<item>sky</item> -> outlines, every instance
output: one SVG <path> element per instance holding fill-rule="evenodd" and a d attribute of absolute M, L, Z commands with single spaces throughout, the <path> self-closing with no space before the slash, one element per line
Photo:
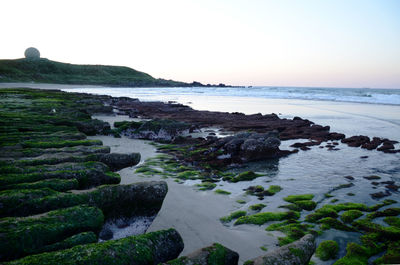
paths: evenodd
<path fill-rule="evenodd" d="M 80 64 L 123 65 L 148 73 L 154 77 L 188 82 L 197 81 L 204 83 L 240 85 L 347 87 L 400 88 L 400 0 L 204 0 L 115 0 L 111 1 L 93 0 L 0 0 L 0 59 L 22 58 L 25 49 L 32 46 L 38 48 L 42 57 L 57 61 Z"/>

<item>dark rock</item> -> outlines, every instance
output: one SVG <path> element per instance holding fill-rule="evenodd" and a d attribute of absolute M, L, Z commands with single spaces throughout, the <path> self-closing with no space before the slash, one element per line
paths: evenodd
<path fill-rule="evenodd" d="M 314 236 L 310 234 L 303 237 L 297 241 L 269 252 L 265 255 L 258 257 L 249 261 L 248 260 L 249 264 L 258 265 L 270 265 L 274 264 L 285 265 L 301 265 L 308 264 L 316 248 Z"/>
<path fill-rule="evenodd" d="M 373 199 L 378 199 L 389 196 L 392 194 L 388 191 L 386 191 L 384 192 L 380 191 L 380 192 L 370 194 Z"/>
<path fill-rule="evenodd" d="M 107 165 L 113 171 L 117 171 L 123 168 L 130 167 L 135 165 L 139 163 L 141 158 L 140 153 L 121 154 L 117 153 L 111 153 L 109 154 L 103 154 L 99 155 L 99 161 Z"/>
<path fill-rule="evenodd" d="M 369 180 L 374 180 L 381 179 L 381 177 L 373 175 L 364 177 L 362 178 Z"/>
<path fill-rule="evenodd" d="M 103 240 L 109 240 L 113 238 L 113 233 L 110 228 L 106 227 L 104 228 L 103 228 L 99 234 L 99 238 Z"/>
<path fill-rule="evenodd" d="M 400 186 L 393 184 L 392 184 L 385 185 L 386 188 L 393 191 L 397 191 L 400 187 Z"/>
<path fill-rule="evenodd" d="M 238 265 L 239 254 L 217 243 L 215 243 L 209 247 L 203 248 L 192 253 L 175 260 L 172 260 L 164 264 L 170 264 L 193 265 Z"/>
<path fill-rule="evenodd" d="M 240 155 L 244 161 L 249 161 L 260 160 L 262 159 L 276 157 L 279 149 L 280 141 L 278 138 L 272 137 L 267 138 L 263 138 L 253 139 L 251 138 L 244 141 L 240 148 Z"/>
<path fill-rule="evenodd" d="M 348 146 L 355 147 L 359 147 L 363 145 L 364 144 L 370 143 L 370 140 L 368 136 L 358 135 L 360 136 L 354 136 L 347 138 L 341 139 L 342 143 L 346 143 Z"/>
<path fill-rule="evenodd" d="M 110 125 L 106 122 L 100 120 L 94 119 L 90 119 L 92 120 L 78 121 L 74 122 L 74 124 L 77 128 L 80 131 L 86 134 L 87 135 L 106 134 L 110 129 Z"/>
<path fill-rule="evenodd" d="M 345 176 L 344 178 L 348 179 L 349 180 L 354 180 L 354 177 L 350 176 Z"/>
<path fill-rule="evenodd" d="M 191 128 L 193 129 L 191 125 L 187 123 L 173 120 L 161 119 L 152 119 L 154 120 L 147 121 L 142 123 L 139 128 L 132 129 L 130 130 L 126 130 L 122 131 L 122 133 L 132 138 L 147 139 L 151 140 L 166 141 L 171 141 L 176 137 L 180 135 L 185 131 Z"/>

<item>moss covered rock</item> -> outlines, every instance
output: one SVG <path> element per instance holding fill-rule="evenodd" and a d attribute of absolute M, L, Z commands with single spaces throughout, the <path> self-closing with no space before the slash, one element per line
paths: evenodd
<path fill-rule="evenodd" d="M 325 261 L 332 259 L 335 259 L 337 255 L 339 250 L 339 246 L 337 242 L 333 240 L 325 240 L 319 244 L 316 250 L 316 256 L 322 260 Z"/>
<path fill-rule="evenodd" d="M 261 176 L 263 176 L 252 171 L 245 171 L 230 179 L 230 182 L 234 182 L 234 183 L 242 181 L 250 181 Z"/>
<path fill-rule="evenodd" d="M 63 240 L 75 234 L 87 231 L 99 232 L 103 224 L 104 218 L 103 214 L 100 209 L 94 207 L 84 206 L 77 206 L 60 210 L 52 211 L 40 216 L 21 218 L 4 218 L 0 220 L 0 260 L 8 260 L 17 258 L 37 252 L 47 246 Z"/>
<path fill-rule="evenodd" d="M 341 218 L 342 221 L 346 223 L 350 223 L 354 221 L 356 219 L 362 216 L 364 214 L 361 211 L 357 210 L 350 210 L 343 212 L 343 213 L 340 218 Z"/>
<path fill-rule="evenodd" d="M 49 189 L 33 190 L 9 190 L 0 192 L 0 201 L 3 205 L 0 208 L 0 216 L 25 216 L 42 213 L 52 210 L 83 204 L 87 204 L 102 209 L 107 218 L 120 217 L 131 217 L 137 215 L 152 215 L 158 212 L 167 193 L 167 184 L 164 182 L 144 182 L 125 185 L 109 185 L 101 186 L 97 189 L 76 193 L 63 193 L 54 191 Z"/>
<path fill-rule="evenodd" d="M 25 264 L 33 264 L 52 265 L 56 264 L 65 265 L 107 265 L 111 264 L 148 265 L 158 264 L 170 260 L 177 258 L 179 254 L 183 249 L 183 240 L 175 229 L 169 229 L 126 238 L 99 243 L 76 246 L 72 248 L 64 250 L 29 256 L 25 258 L 6 263 L 10 265 Z"/>
<path fill-rule="evenodd" d="M 308 263 L 315 250 L 315 240 L 313 235 L 308 234 L 299 240 L 285 246 L 279 248 L 272 251 L 267 252 L 267 254 L 263 255 L 249 261 L 244 264 L 263 265 L 275 264 L 290 265 L 302 265 Z"/>
<path fill-rule="evenodd" d="M 287 212 L 264 212 L 251 215 L 243 216 L 237 219 L 237 220 L 234 224 L 234 225 L 247 224 L 252 224 L 261 225 L 270 221 L 279 221 L 287 219 L 297 219 L 301 216 L 298 212 L 290 211 Z"/>
<path fill-rule="evenodd" d="M 192 253 L 186 256 L 181 257 L 177 259 L 169 261 L 165 264 L 174 265 L 190 265 L 194 264 L 199 265 L 234 265 L 238 264 L 239 254 L 229 249 L 218 243 L 215 243 L 209 247 L 203 248 Z"/>

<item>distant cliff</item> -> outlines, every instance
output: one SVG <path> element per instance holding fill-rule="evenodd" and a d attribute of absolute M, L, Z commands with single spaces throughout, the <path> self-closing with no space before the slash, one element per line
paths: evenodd
<path fill-rule="evenodd" d="M 198 82 L 186 83 L 177 81 L 154 78 L 148 74 L 127 67 L 117 66 L 93 65 L 80 65 L 57 62 L 42 58 L 38 59 L 28 59 L 0 60 L 0 82 L 34 82 L 41 83 L 97 85 L 139 87 L 164 86 L 168 87 L 177 86 L 183 87 L 192 86 L 206 86 Z M 225 86 L 223 83 L 217 86 Z"/>

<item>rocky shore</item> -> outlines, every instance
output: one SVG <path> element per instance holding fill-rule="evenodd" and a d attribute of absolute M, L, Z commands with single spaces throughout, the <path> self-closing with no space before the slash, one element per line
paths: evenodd
<path fill-rule="evenodd" d="M 253 171 L 237 173 L 227 170 L 255 161 L 271 161 L 327 143 L 326 150 L 333 151 L 338 149 L 339 142 L 355 147 L 389 153 L 398 153 L 393 140 L 364 136 L 346 136 L 302 118 L 282 119 L 274 114 L 267 115 L 197 111 L 180 104 L 156 102 L 142 102 L 136 99 L 61 92 L 61 91 L 11 88 L 0 90 L 0 143 L 0 263 L 9 264 L 238 264 L 239 257 L 236 252 L 218 243 L 178 258 L 185 245 L 178 231 L 170 229 L 129 236 L 125 238 L 112 240 L 112 233 L 105 224 L 118 221 L 121 227 L 129 225 L 134 219 L 143 217 L 153 220 L 161 208 L 168 191 L 165 181 L 153 181 L 119 185 L 121 178 L 116 171 L 136 165 L 140 162 L 140 149 L 127 154 L 110 153 L 110 149 L 98 140 L 88 140 L 87 136 L 101 134 L 151 140 L 161 154 L 136 167 L 136 174 L 174 178 L 178 182 L 200 179 L 199 190 L 213 190 L 221 195 L 230 193 L 216 188 L 218 182 L 236 183 L 253 180 L 263 176 Z M 279 248 L 245 262 L 245 264 L 308 264 L 315 251 L 315 239 L 329 229 L 360 233 L 360 244 L 348 243 L 347 253 L 334 264 L 364 264 L 373 256 L 379 254 L 375 264 L 399 262 L 399 208 L 391 207 L 396 201 L 386 200 L 370 206 L 360 203 L 343 203 L 319 205 L 312 193 L 285 196 L 286 203 L 279 212 L 266 212 L 262 203 L 250 206 L 248 211 L 236 211 L 220 220 L 227 226 L 239 226 L 249 224 L 261 226 L 267 224 L 266 231 L 278 231 L 285 236 L 279 237 Z M 282 190 L 280 186 L 270 185 L 268 189 L 261 186 L 251 186 L 246 189 L 246 194 L 260 198 L 274 196 Z M 319 244 L 315 255 L 322 260 L 338 258 L 334 243 Z M 139 119 L 110 124 L 90 117 L 95 114 L 115 115 L 116 113 Z M 192 136 L 210 126 L 222 128 L 227 137 L 219 137 L 211 132 L 200 137 Z M 300 140 L 292 145 L 293 150 L 281 150 L 281 140 Z M 382 217 L 388 226 L 373 221 Z M 387 184 L 394 190 L 398 188 L 395 182 Z M 372 182 L 378 179 L 368 176 Z"/>

